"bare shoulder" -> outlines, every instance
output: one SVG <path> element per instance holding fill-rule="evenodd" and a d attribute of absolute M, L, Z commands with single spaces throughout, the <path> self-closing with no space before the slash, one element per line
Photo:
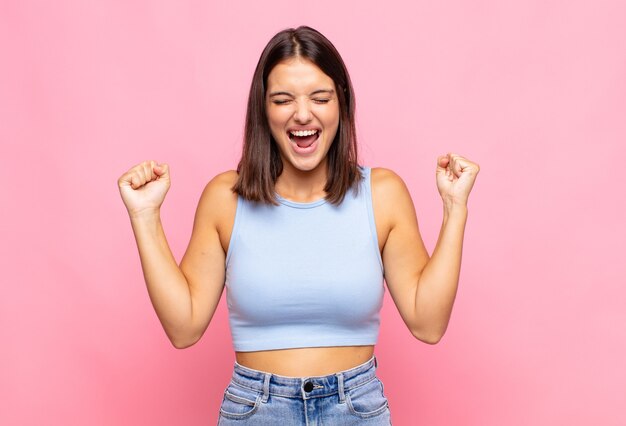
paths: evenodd
<path fill-rule="evenodd" d="M 234 170 L 228 170 L 218 174 L 207 183 L 203 191 L 199 202 L 198 209 L 201 213 L 205 213 L 207 218 L 212 218 L 218 223 L 233 216 L 236 210 L 237 200 L 237 194 L 230 189 L 235 185 L 239 174 Z"/>
<path fill-rule="evenodd" d="M 228 198 L 232 198 L 231 194 L 235 193 L 231 190 L 238 178 L 238 173 L 234 170 L 228 170 L 218 174 L 207 183 L 203 192 L 203 196 Z"/>
<path fill-rule="evenodd" d="M 228 170 L 218 174 L 212 179 L 208 182 L 207 186 L 217 187 L 221 187 L 222 191 L 225 185 L 230 187 L 228 189 L 234 185 L 238 178 L 238 174 L 236 170 Z"/>
<path fill-rule="evenodd" d="M 392 224 L 398 219 L 398 215 L 410 213 L 414 214 L 413 205 L 409 190 L 403 179 L 391 169 L 381 167 L 371 168 L 371 181 L 373 203 L 376 209 L 388 224 Z"/>
<path fill-rule="evenodd" d="M 384 202 L 397 202 L 399 198 L 403 198 L 410 197 L 408 189 L 403 179 L 396 173 L 387 168 L 377 167 L 371 169 L 372 191 L 374 196 Z"/>

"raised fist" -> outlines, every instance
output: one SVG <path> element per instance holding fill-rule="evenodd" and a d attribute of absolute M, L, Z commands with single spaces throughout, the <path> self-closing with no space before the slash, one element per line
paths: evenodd
<path fill-rule="evenodd" d="M 118 185 L 122 199 L 128 211 L 129 215 L 133 216 L 148 212 L 157 212 L 162 204 L 169 189 L 171 183 L 170 178 L 169 167 L 166 163 L 160 164 L 154 161 L 145 161 L 133 167 L 121 176 L 118 180 Z"/>

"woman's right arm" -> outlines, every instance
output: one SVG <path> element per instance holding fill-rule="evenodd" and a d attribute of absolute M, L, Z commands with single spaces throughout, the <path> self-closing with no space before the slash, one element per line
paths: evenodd
<path fill-rule="evenodd" d="M 225 274 L 224 269 L 225 255 L 217 232 L 220 215 L 224 214 L 217 206 L 223 205 L 223 198 L 230 196 L 223 174 L 219 175 L 208 184 L 202 194 L 196 214 L 191 241 L 179 268 L 168 244 L 160 219 L 160 207 L 170 186 L 169 168 L 165 165 L 158 166 L 152 160 L 135 166 L 119 178 L 118 184 L 122 198 L 127 208 L 139 252 L 143 272 L 151 302 L 168 337 L 176 348 L 185 348 L 197 342 L 207 328 L 218 304 L 223 290 Z"/>

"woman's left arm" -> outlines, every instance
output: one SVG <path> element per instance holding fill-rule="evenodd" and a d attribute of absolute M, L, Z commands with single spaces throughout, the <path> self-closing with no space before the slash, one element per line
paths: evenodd
<path fill-rule="evenodd" d="M 377 199 L 385 198 L 388 205 L 395 205 L 383 216 L 388 217 L 390 230 L 383 252 L 385 276 L 390 293 L 404 321 L 414 336 L 425 343 L 434 344 L 441 339 L 447 328 L 456 294 L 459 280 L 464 231 L 468 213 L 467 204 L 468 197 L 480 168 L 477 164 L 453 153 L 438 157 L 436 173 L 437 186 L 443 202 L 443 220 L 438 240 L 430 258 L 419 233 L 414 207 L 407 189 L 401 179 L 392 173 L 387 175 L 386 182 L 378 188 L 387 190 L 386 195 Z"/>

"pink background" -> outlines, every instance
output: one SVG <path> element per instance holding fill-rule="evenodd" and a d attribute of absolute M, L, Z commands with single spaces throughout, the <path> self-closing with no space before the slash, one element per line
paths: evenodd
<path fill-rule="evenodd" d="M 434 178 L 436 155 L 456 151 L 479 163 L 482 169 L 471 197 L 460 286 L 448 333 L 436 347 L 423 344 L 410 336 L 387 292 L 377 356 L 396 425 L 626 425 L 626 306 L 624 245 L 626 98 L 626 5 L 619 1 L 513 1 L 259 2 L 79 1 L 5 1 L 0 2 L 0 270 L 0 425 L 200 425 L 213 424 L 234 362 L 224 297 L 203 339 L 195 347 L 177 351 L 168 341 L 149 302 L 130 225 L 115 182 L 121 173 L 149 158 L 170 163 L 173 183 L 161 213 L 173 254 L 180 260 L 188 242 L 198 197 L 206 182 L 217 173 L 235 167 L 240 151 L 246 97 L 253 69 L 263 46 L 277 30 L 308 23 L 334 41 L 349 67 L 357 94 L 358 126 L 363 164 L 391 168 L 404 178 L 412 193 L 426 246 L 433 250 L 443 213 Z"/>

